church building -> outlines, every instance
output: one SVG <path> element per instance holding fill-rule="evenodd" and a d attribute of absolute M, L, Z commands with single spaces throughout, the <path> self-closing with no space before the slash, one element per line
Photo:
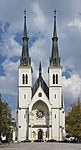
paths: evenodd
<path fill-rule="evenodd" d="M 56 24 L 56 10 L 54 13 L 54 25 L 52 41 L 52 51 L 50 51 L 51 55 L 48 68 L 48 86 L 42 76 L 42 70 L 41 63 L 40 61 L 39 68 L 39 76 L 33 86 L 32 83 L 32 77 L 33 71 L 31 63 L 31 58 L 29 54 L 28 44 L 28 40 L 26 22 L 26 12 L 24 12 L 24 34 L 22 40 L 23 38 L 22 52 L 20 60 L 20 64 L 18 68 L 19 74 L 18 97 L 17 116 L 17 139 L 18 141 L 29 140 L 33 141 L 38 139 L 39 140 L 41 139 L 45 141 L 45 140 L 54 139 L 58 141 L 62 140 L 64 138 L 65 134 L 65 119 L 64 104 L 64 100 L 62 84 L 62 68 L 59 55 L 58 46 L 58 40 Z"/>

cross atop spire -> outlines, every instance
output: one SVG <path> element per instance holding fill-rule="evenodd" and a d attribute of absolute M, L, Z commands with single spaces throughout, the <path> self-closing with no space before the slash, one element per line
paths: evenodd
<path fill-rule="evenodd" d="M 57 37 L 57 33 L 56 26 L 56 12 L 57 12 L 55 8 L 54 13 L 54 26 L 53 37 Z"/>
<path fill-rule="evenodd" d="M 26 24 L 26 10 L 24 10 L 24 37 L 27 37 L 27 33 Z"/>
<path fill-rule="evenodd" d="M 27 31 L 26 24 L 26 10 L 24 10 L 24 28 L 23 39 L 22 37 L 23 41 L 22 52 L 21 60 L 20 61 L 20 65 L 23 66 L 30 66 L 31 64 L 31 58 L 29 56 L 28 43 Z"/>
<path fill-rule="evenodd" d="M 26 9 L 24 9 L 24 16 L 26 16 Z"/>
<path fill-rule="evenodd" d="M 54 16 L 56 16 L 56 14 L 57 10 L 55 8 L 54 12 Z"/>

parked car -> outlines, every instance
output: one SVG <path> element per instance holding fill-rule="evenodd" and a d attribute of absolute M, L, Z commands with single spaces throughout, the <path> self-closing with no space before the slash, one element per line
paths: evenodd
<path fill-rule="evenodd" d="M 2 137 L 0 137 L 0 146 L 2 142 Z"/>
<path fill-rule="evenodd" d="M 72 137 L 70 137 L 70 143 L 78 143 L 78 138 Z"/>
<path fill-rule="evenodd" d="M 58 142 L 54 139 L 51 139 L 46 142 Z"/>
<path fill-rule="evenodd" d="M 44 140 L 42 139 L 36 139 L 38 140 L 34 140 L 34 142 L 44 142 Z"/>
<path fill-rule="evenodd" d="M 11 142 L 15 143 L 19 143 L 18 142 L 17 140 L 15 140 Z"/>
<path fill-rule="evenodd" d="M 66 138 L 58 142 L 67 143 L 78 143 L 78 139 L 74 137 L 70 137 Z"/>
<path fill-rule="evenodd" d="M 29 140 L 24 140 L 20 142 L 26 143 L 27 142 L 31 142 L 31 140 L 27 139 Z"/>
<path fill-rule="evenodd" d="M 69 139 L 68 141 L 65 137 L 65 139 L 58 141 L 61 143 L 69 143 Z"/>

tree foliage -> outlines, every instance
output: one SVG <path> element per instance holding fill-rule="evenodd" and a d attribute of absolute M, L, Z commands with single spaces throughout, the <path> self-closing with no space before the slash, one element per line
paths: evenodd
<path fill-rule="evenodd" d="M 66 124 L 66 131 L 70 136 L 79 137 L 81 138 L 81 103 L 79 97 L 78 100 L 74 103 L 71 105 L 71 111 L 68 112 L 66 116 L 66 122 L 65 120 Z"/>
<path fill-rule="evenodd" d="M 0 93 L 0 134 L 5 135 L 9 132 L 10 132 L 10 127 L 12 118 L 11 117 L 11 110 L 7 102 L 2 100 L 1 95 Z"/>

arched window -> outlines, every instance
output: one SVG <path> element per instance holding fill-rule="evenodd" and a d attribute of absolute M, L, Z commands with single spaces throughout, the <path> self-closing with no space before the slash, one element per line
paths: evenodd
<path fill-rule="evenodd" d="M 55 95 L 55 100 L 56 98 L 56 93 Z"/>
<path fill-rule="evenodd" d="M 28 75 L 26 73 L 26 84 L 28 84 Z"/>
<path fill-rule="evenodd" d="M 53 74 L 53 84 L 55 84 L 55 74 Z"/>
<path fill-rule="evenodd" d="M 56 57 L 55 59 L 55 65 L 56 63 Z"/>
<path fill-rule="evenodd" d="M 56 84 L 58 84 L 58 74 L 56 74 Z"/>
<path fill-rule="evenodd" d="M 48 138 L 48 131 L 46 131 L 46 138 Z"/>
<path fill-rule="evenodd" d="M 26 75 L 24 75 L 24 84 L 26 84 Z"/>
<path fill-rule="evenodd" d="M 24 94 L 24 99 L 26 99 L 26 94 Z"/>
<path fill-rule="evenodd" d="M 55 115 L 55 120 L 56 118 L 56 113 Z"/>
<path fill-rule="evenodd" d="M 27 74 L 23 74 L 22 77 L 22 84 L 28 84 L 28 75 Z"/>
<path fill-rule="evenodd" d="M 22 76 L 22 84 L 24 84 L 24 73 Z"/>
<path fill-rule="evenodd" d="M 32 133 L 33 134 L 33 138 L 34 140 L 36 136 L 36 132 L 34 130 Z"/>

